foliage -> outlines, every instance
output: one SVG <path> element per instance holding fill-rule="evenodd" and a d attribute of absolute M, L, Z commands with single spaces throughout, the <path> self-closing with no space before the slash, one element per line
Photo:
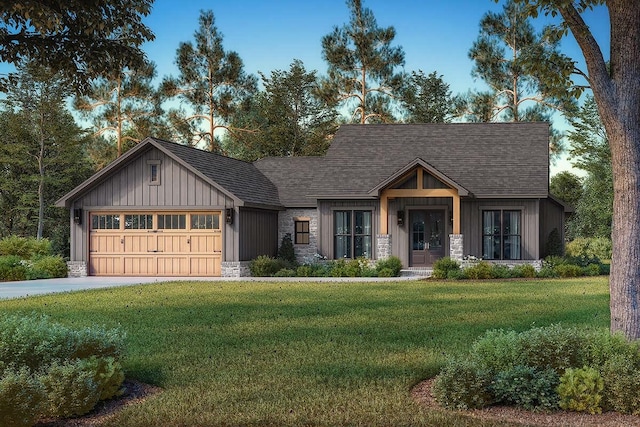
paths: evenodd
<path fill-rule="evenodd" d="M 606 410 L 610 410 L 625 414 L 631 414 L 636 415 L 640 414 L 640 365 L 636 351 L 635 356 L 626 354 L 611 354 L 601 368 L 601 372 L 605 393 L 603 393 L 602 407 Z"/>
<path fill-rule="evenodd" d="M 563 256 L 563 243 L 558 229 L 554 228 L 550 233 L 545 244 L 545 252 L 546 256 Z"/>
<path fill-rule="evenodd" d="M 554 269 L 557 275 L 562 278 L 578 277 L 583 275 L 583 269 L 579 265 L 571 264 L 559 264 Z"/>
<path fill-rule="evenodd" d="M 563 171 L 556 174 L 550 179 L 549 192 L 554 196 L 565 202 L 569 205 L 575 208 L 582 196 L 582 180 L 579 176 L 567 171 Z"/>
<path fill-rule="evenodd" d="M 465 268 L 465 272 L 466 276 L 470 279 L 488 279 L 492 278 L 493 268 L 491 264 L 485 261 L 482 261 L 469 267 Z"/>
<path fill-rule="evenodd" d="M 27 276 L 27 268 L 23 261 L 20 257 L 13 255 L 9 255 L 5 256 L 0 256 L 0 281 L 19 281 L 26 280 Z"/>
<path fill-rule="evenodd" d="M 288 71 L 278 70 L 272 71 L 270 77 L 261 73 L 264 90 L 245 102 L 245 107 L 233 117 L 231 125 L 237 128 L 260 129 L 255 132 L 232 132 L 227 134 L 224 141 L 224 146 L 228 153 L 234 157 L 249 161 L 253 161 L 265 157 L 311 156 L 324 155 L 337 128 L 336 121 L 336 111 L 328 106 L 317 94 L 318 78 L 315 71 L 307 72 L 301 60 L 294 60 Z"/>
<path fill-rule="evenodd" d="M 286 233 L 281 240 L 281 244 L 278 250 L 277 258 L 282 261 L 284 265 L 291 266 L 296 266 L 297 261 L 293 244 L 290 233 Z"/>
<path fill-rule="evenodd" d="M 448 363 L 436 378 L 433 385 L 432 392 L 437 401 L 446 408 L 451 409 L 478 409 L 483 408 L 493 403 L 494 398 L 490 391 L 490 387 L 492 380 L 492 376 L 487 372 L 480 369 L 475 364 L 464 359 Z"/>
<path fill-rule="evenodd" d="M 296 277 L 297 273 L 297 270 L 286 268 L 281 268 L 272 276 L 276 277 Z"/>
<path fill-rule="evenodd" d="M 19 370 L 5 369 L 4 372 L 0 369 L 0 418 L 5 426 L 12 427 L 29 427 L 33 426 L 43 412 L 46 402 L 47 397 L 43 386 L 41 382 L 34 378 L 32 374 L 26 369 L 23 368 Z"/>
<path fill-rule="evenodd" d="M 323 81 L 320 90 L 329 105 L 342 104 L 348 111 L 352 120 L 362 124 L 373 121 L 380 122 L 394 121 L 391 105 L 392 98 L 400 93 L 403 82 L 403 73 L 396 70 L 404 65 L 404 53 L 401 47 L 395 47 L 391 45 L 396 34 L 394 27 L 380 28 L 373 13 L 369 8 L 363 7 L 362 0 L 347 0 L 350 15 L 348 24 L 334 28 L 332 32 L 322 38 L 322 57 L 328 64 L 327 78 Z"/>
<path fill-rule="evenodd" d="M 407 112 L 406 122 L 411 123 L 440 123 L 449 122 L 454 112 L 453 103 L 453 98 L 448 84 L 444 82 L 442 75 L 438 76 L 435 70 L 427 76 L 421 69 L 417 72 L 413 71 L 407 81 L 405 86 L 402 91 L 401 101 L 404 108 Z"/>
<path fill-rule="evenodd" d="M 523 278 L 535 278 L 537 273 L 534 267 L 530 264 L 521 264 L 519 265 L 515 265 L 512 269 L 511 273 L 512 277 Z"/>
<path fill-rule="evenodd" d="M 122 385 L 125 378 L 124 371 L 120 362 L 114 357 L 101 357 L 91 356 L 90 358 L 82 360 L 87 360 L 87 366 L 90 371 L 94 373 L 93 381 L 97 384 L 99 392 L 99 400 L 106 400 L 121 395 L 123 392 Z"/>
<path fill-rule="evenodd" d="M 602 392 L 604 388 L 604 383 L 597 369 L 584 366 L 583 368 L 568 368 L 560 378 L 560 383 L 557 389 L 560 400 L 559 405 L 562 409 L 580 412 L 588 412 L 592 414 L 601 413 L 602 409 L 600 405 L 602 398 Z"/>
<path fill-rule="evenodd" d="M 549 411 L 557 409 L 558 405 L 558 396 L 555 390 L 559 382 L 558 374 L 552 369 L 547 369 L 540 371 L 535 368 L 519 365 L 507 370 L 499 372 L 496 376 L 491 389 L 497 401 L 509 405 L 521 407 L 527 410 L 542 410 Z"/>
<path fill-rule="evenodd" d="M 135 69 L 145 63 L 145 56 L 140 45 L 155 38 L 153 33 L 143 22 L 143 18 L 151 12 L 152 0 L 105 0 L 89 3 L 79 0 L 64 1 L 54 0 L 45 3 L 11 2 L 3 7 L 0 22 L 0 33 L 2 40 L 0 47 L 0 57 L 6 62 L 17 64 L 26 58 L 35 62 L 40 66 L 47 67 L 58 71 L 69 81 L 79 89 L 85 88 L 92 79 L 125 67 Z M 12 80 L 11 74 L 8 79 L 3 77 L 1 89 L 5 89 Z"/>
<path fill-rule="evenodd" d="M 224 38 L 216 26 L 213 11 L 201 11 L 199 18 L 199 27 L 194 34 L 195 44 L 189 41 L 181 43 L 176 53 L 176 62 L 180 75 L 176 78 L 166 77 L 161 84 L 161 91 L 166 97 L 179 99 L 193 110 L 189 112 L 178 109 L 169 110 L 169 121 L 173 127 L 178 139 L 195 146 L 200 145 L 213 152 L 221 152 L 220 143 L 216 136 L 218 128 L 238 132 L 243 130 L 229 127 L 229 121 L 242 107 L 245 100 L 256 91 L 256 77 L 245 74 L 243 62 L 235 51 L 225 51 L 222 44 Z"/>
<path fill-rule="evenodd" d="M 33 260 L 30 266 L 30 270 L 33 271 L 43 273 L 44 277 L 41 278 L 62 278 L 67 277 L 68 269 L 66 262 L 61 256 L 57 255 L 55 256 L 51 256 L 39 257 Z"/>
<path fill-rule="evenodd" d="M 30 259 L 36 256 L 46 256 L 51 254 L 51 242 L 46 239 L 38 239 L 31 237 L 23 237 L 12 235 L 4 238 L 0 239 L 0 256 L 5 255 L 14 255 L 19 257 L 22 259 Z"/>
<path fill-rule="evenodd" d="M 612 246 L 611 239 L 602 237 L 598 238 L 577 238 L 566 244 L 566 255 L 573 257 L 582 257 L 592 259 L 596 258 L 603 260 L 607 260 L 611 259 L 612 251 Z"/>
<path fill-rule="evenodd" d="M 260 255 L 255 259 L 250 262 L 249 266 L 252 276 L 257 277 L 267 277 L 274 276 L 282 267 L 282 263 L 277 259 L 264 255 Z"/>
<path fill-rule="evenodd" d="M 444 257 L 439 259 L 434 263 L 432 277 L 435 279 L 445 279 L 449 278 L 449 271 L 456 271 L 460 270 L 460 263 L 457 261 L 449 257 Z"/>
<path fill-rule="evenodd" d="M 80 360 L 61 362 L 56 361 L 47 367 L 46 373 L 39 377 L 47 394 L 48 408 L 46 412 L 48 416 L 65 418 L 85 414 L 94 408 L 100 397 L 100 391 L 94 379 L 94 373 L 88 366 L 88 361 Z"/>
<path fill-rule="evenodd" d="M 377 261 L 375 265 L 375 269 L 380 277 L 392 277 L 399 276 L 402 268 L 402 261 L 398 257 L 394 256 L 390 256 L 390 257 Z M 389 276 L 382 275 L 381 272 L 384 270 L 388 270 Z"/>

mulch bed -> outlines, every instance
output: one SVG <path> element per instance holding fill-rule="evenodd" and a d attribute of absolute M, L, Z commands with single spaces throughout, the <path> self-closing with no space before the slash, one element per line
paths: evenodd
<path fill-rule="evenodd" d="M 640 416 L 624 415 L 613 412 L 594 415 L 574 412 L 562 411 L 547 413 L 529 411 L 512 407 L 498 406 L 493 406 L 479 410 L 457 411 L 454 412 L 476 419 L 518 423 L 526 425 L 555 427 L 560 426 L 583 427 L 617 427 L 640 426 Z M 431 393 L 433 378 L 417 384 L 411 391 L 412 396 L 419 404 L 429 408 L 437 409 L 443 411 L 449 411 L 440 406 Z"/>

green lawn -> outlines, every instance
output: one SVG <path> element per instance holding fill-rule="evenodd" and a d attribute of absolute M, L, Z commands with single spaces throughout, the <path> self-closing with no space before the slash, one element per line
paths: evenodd
<path fill-rule="evenodd" d="M 465 352 L 472 341 L 487 329 L 504 328 L 520 330 L 555 323 L 609 327 L 609 318 L 607 277 L 573 279 L 470 282 L 413 281 L 352 283 L 266 282 L 174 282 L 5 301 L 0 301 L 0 311 L 42 312 L 67 325 L 103 325 L 126 330 L 128 347 L 125 365 L 127 376 L 163 387 L 164 392 L 138 405 L 132 405 L 107 425 L 117 426 L 360 426 L 481 425 L 476 421 L 443 412 L 426 411 L 413 402 L 408 391 L 416 382 L 436 374 L 448 355 Z"/>

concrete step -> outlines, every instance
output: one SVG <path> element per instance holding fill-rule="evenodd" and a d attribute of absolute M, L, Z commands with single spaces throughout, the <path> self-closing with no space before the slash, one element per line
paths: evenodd
<path fill-rule="evenodd" d="M 433 268 L 421 267 L 409 267 L 401 269 L 400 273 L 400 277 L 415 277 L 417 278 L 422 277 L 422 278 L 431 276 L 433 272 Z"/>

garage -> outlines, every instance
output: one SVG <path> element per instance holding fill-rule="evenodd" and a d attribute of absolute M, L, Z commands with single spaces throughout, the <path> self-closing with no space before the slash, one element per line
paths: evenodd
<path fill-rule="evenodd" d="M 221 276 L 222 248 L 221 211 L 189 211 L 185 212 L 95 212 L 89 213 L 89 274 L 99 276 Z"/>

